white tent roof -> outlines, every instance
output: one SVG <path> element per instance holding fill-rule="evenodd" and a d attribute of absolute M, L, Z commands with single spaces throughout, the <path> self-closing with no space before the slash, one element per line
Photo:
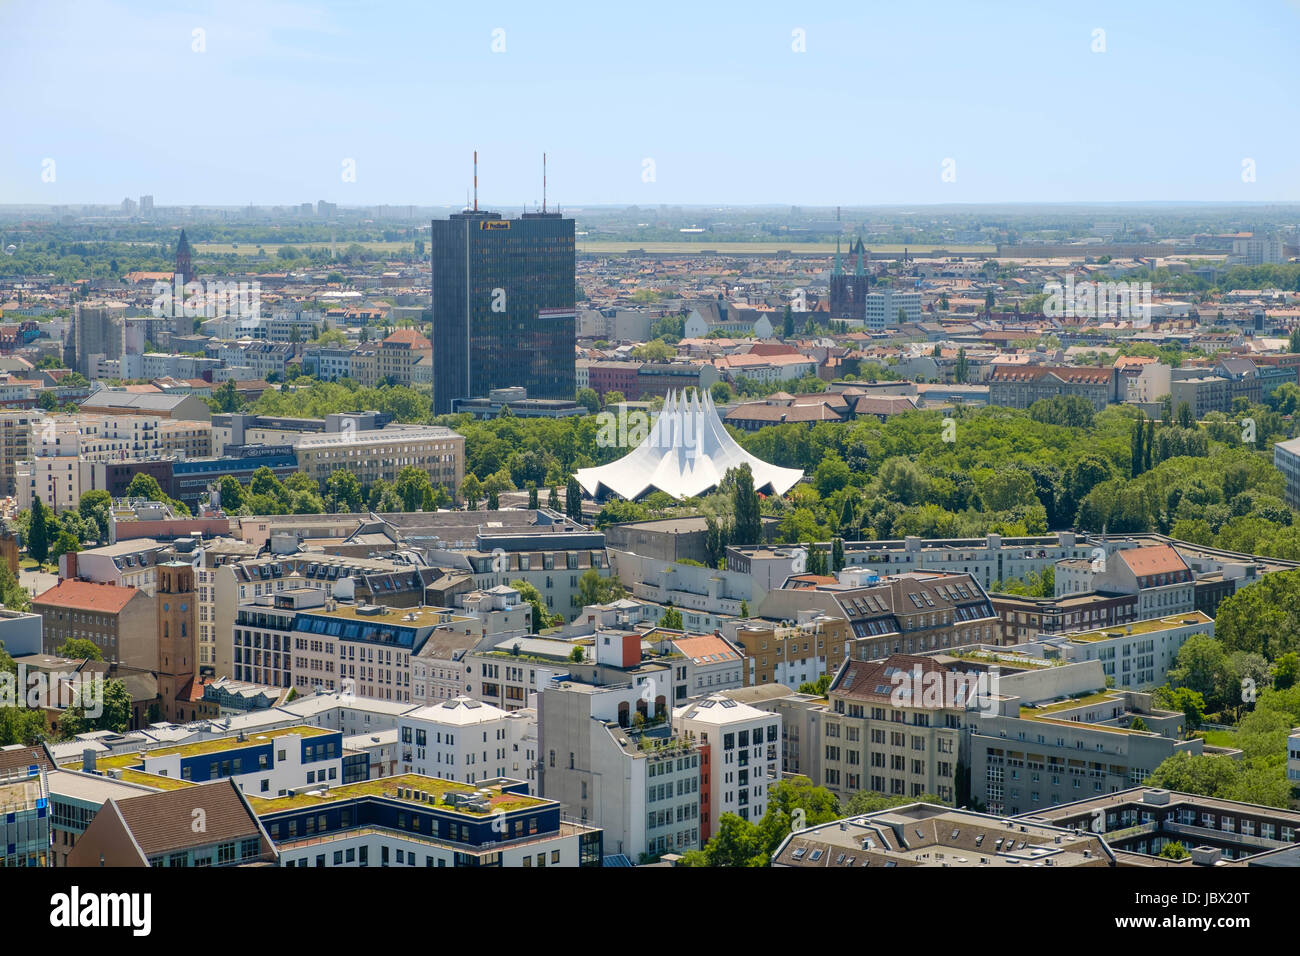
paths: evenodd
<path fill-rule="evenodd" d="M 803 477 L 802 470 L 775 466 L 756 458 L 738 445 L 725 430 L 708 392 L 696 392 L 692 398 L 670 392 L 661 413 L 644 441 L 633 451 L 617 461 L 601 466 L 577 470 L 575 478 L 589 495 L 597 498 L 602 491 L 610 491 L 626 499 L 633 500 L 653 490 L 660 490 L 678 499 L 696 496 L 716 487 L 729 469 L 748 463 L 753 474 L 755 490 L 769 489 L 773 493 L 784 494 Z"/>

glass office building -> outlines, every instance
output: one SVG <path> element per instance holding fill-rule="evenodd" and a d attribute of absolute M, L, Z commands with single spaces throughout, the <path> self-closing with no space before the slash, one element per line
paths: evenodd
<path fill-rule="evenodd" d="M 526 213 L 518 219 L 504 219 L 499 213 L 469 210 L 432 222 L 433 392 L 435 414 L 450 413 L 455 399 L 486 397 L 493 388 L 523 386 L 530 398 L 571 399 L 575 397 L 575 292 L 576 286 L 574 221 L 552 212 Z"/>

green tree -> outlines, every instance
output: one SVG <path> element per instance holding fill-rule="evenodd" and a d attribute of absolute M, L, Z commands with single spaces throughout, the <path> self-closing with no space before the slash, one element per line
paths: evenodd
<path fill-rule="evenodd" d="M 579 579 L 579 588 L 578 599 L 580 607 L 608 604 L 624 597 L 625 591 L 620 581 L 614 577 L 603 577 L 594 569 L 588 569 Z"/>
<path fill-rule="evenodd" d="M 752 472 L 748 464 L 743 464 L 738 468 L 729 470 L 726 477 L 734 487 L 733 500 L 733 509 L 735 516 L 732 534 L 733 542 L 739 546 L 761 544 L 763 535 L 759 500 L 754 485 Z"/>
<path fill-rule="evenodd" d="M 326 481 L 326 500 L 331 511 L 339 513 L 355 513 L 361 510 L 363 496 L 360 482 L 352 471 L 345 469 L 333 471 Z"/>
<path fill-rule="evenodd" d="M 466 475 L 462 482 L 459 490 L 460 496 L 465 502 L 468 510 L 476 510 L 478 501 L 482 498 L 482 487 L 478 478 L 472 473 Z"/>
<path fill-rule="evenodd" d="M 1295 686 L 1300 676 L 1300 655 L 1293 651 L 1288 651 L 1280 656 L 1275 663 L 1272 678 L 1273 686 L 1279 690 L 1285 690 Z"/>
<path fill-rule="evenodd" d="M 110 533 L 110 524 L 112 504 L 111 495 L 107 491 L 100 489 L 95 489 L 83 493 L 78 503 L 78 512 L 82 518 L 94 526 L 96 540 L 101 544 L 106 544 Z"/>
<path fill-rule="evenodd" d="M 828 674 L 821 674 L 815 682 L 804 682 L 798 687 L 798 692 L 802 694 L 808 694 L 820 697 L 825 697 L 829 688 L 832 677 Z"/>
<path fill-rule="evenodd" d="M 103 661 L 103 655 L 99 648 L 90 640 L 78 638 L 69 638 L 55 650 L 56 656 L 77 660 L 87 659 L 95 661 Z"/>
<path fill-rule="evenodd" d="M 81 551 L 81 545 L 78 537 L 67 531 L 60 531 L 54 541 L 50 551 L 51 556 L 56 560 L 63 555 L 69 553 L 75 553 Z"/>
<path fill-rule="evenodd" d="M 566 484 L 565 512 L 568 517 L 577 522 L 582 522 L 583 518 L 582 509 L 582 491 L 576 477 L 570 476 Z"/>
<path fill-rule="evenodd" d="M 1173 841 L 1165 844 L 1158 855 L 1162 859 L 1181 860 L 1190 857 L 1190 853 L 1181 842 Z"/>
<path fill-rule="evenodd" d="M 231 475 L 223 475 L 218 483 L 218 488 L 222 509 L 232 513 L 238 511 L 245 503 L 244 489 L 236 478 Z"/>
<path fill-rule="evenodd" d="M 670 605 L 664 611 L 658 622 L 658 626 L 666 629 L 679 631 L 684 630 L 684 626 L 682 616 L 679 610 Z"/>
<path fill-rule="evenodd" d="M 32 502 L 27 545 L 27 549 L 29 556 L 36 560 L 39 565 L 43 565 L 49 556 L 49 532 L 48 525 L 49 517 L 44 503 L 40 496 L 35 496 Z"/>
<path fill-rule="evenodd" d="M 563 621 L 562 616 L 557 615 L 553 616 L 546 608 L 545 599 L 535 585 L 523 579 L 518 579 L 511 582 L 511 587 L 519 592 L 523 600 L 531 606 L 533 631 L 538 632 Z"/>
<path fill-rule="evenodd" d="M 595 414 L 600 411 L 600 402 L 599 397 L 593 389 L 589 388 L 583 388 L 578 390 L 576 400 L 579 404 L 585 406 L 590 414 Z"/>
<path fill-rule="evenodd" d="M 92 685 L 88 683 L 77 686 L 73 705 L 65 710 L 59 722 L 60 738 L 70 740 L 80 734 L 98 730 L 107 730 L 116 733 L 124 733 L 129 725 L 131 710 L 131 698 L 122 681 L 113 679 L 103 681 L 103 697 L 102 704 L 100 713 L 98 717 L 87 716 L 86 704 L 91 702 L 84 699 L 84 693 Z"/>
<path fill-rule="evenodd" d="M 1214 712 L 1231 703 L 1237 688 L 1237 684 L 1229 658 L 1221 642 L 1205 634 L 1197 634 L 1189 636 L 1179 650 L 1175 665 L 1168 671 L 1168 682 L 1171 689 L 1188 688 L 1202 696 L 1205 706 Z"/>
<path fill-rule="evenodd" d="M 425 498 L 426 492 L 432 492 L 432 486 L 428 473 L 414 465 L 407 465 L 400 470 L 394 482 L 394 489 L 402 502 L 403 510 L 407 512 L 414 512 L 421 508 Z"/>
<path fill-rule="evenodd" d="M 733 813 L 723 813 L 719 819 L 718 830 L 698 856 L 692 852 L 684 855 L 682 864 L 713 867 L 764 867 L 770 865 L 770 858 L 767 852 L 763 837 L 757 826 Z"/>

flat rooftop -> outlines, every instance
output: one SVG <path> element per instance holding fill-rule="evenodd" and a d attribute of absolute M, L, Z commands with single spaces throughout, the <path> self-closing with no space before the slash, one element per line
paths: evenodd
<path fill-rule="evenodd" d="M 317 791 L 270 799 L 248 796 L 249 802 L 259 816 L 317 806 L 367 796 L 380 797 L 464 814 L 471 817 L 486 817 L 498 811 L 509 812 L 548 805 L 550 801 L 524 795 L 502 792 L 500 783 L 485 782 L 477 784 L 462 783 L 414 774 L 403 774 L 358 782 Z M 477 812 L 462 806 L 449 806 L 444 802 L 448 793 L 471 793 L 481 789 L 491 790 L 490 809 L 485 812 Z M 435 795 L 437 802 L 433 804 L 397 795 L 400 787 Z"/>
<path fill-rule="evenodd" d="M 1215 620 L 1200 610 L 1165 618 L 1138 621 L 1127 624 L 1080 632 L 1070 632 L 1057 635 L 1057 639 L 1062 639 L 1076 643 L 1092 643 L 1127 636 L 1147 634 L 1192 625 L 1213 625 Z"/>
<path fill-rule="evenodd" d="M 111 769 L 130 770 L 138 765 L 142 760 L 175 755 L 184 758 L 240 750 L 264 745 L 281 737 L 296 735 L 304 738 L 320 736 L 338 732 L 324 728 L 301 725 L 248 733 L 242 741 L 235 735 L 176 745 L 145 749 L 146 753 L 143 758 L 137 749 L 97 758 L 96 769 L 100 771 Z M 81 770 L 81 759 L 61 765 L 60 770 Z M 153 778 L 158 776 L 137 771 L 146 777 Z"/>

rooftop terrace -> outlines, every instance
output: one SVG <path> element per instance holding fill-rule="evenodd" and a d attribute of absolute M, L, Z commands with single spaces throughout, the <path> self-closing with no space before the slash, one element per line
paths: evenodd
<path fill-rule="evenodd" d="M 381 797 L 463 814 L 472 817 L 485 817 L 500 811 L 511 812 L 547 805 L 548 801 L 520 794 L 502 792 L 500 783 L 469 784 L 412 774 L 403 774 L 339 786 L 328 789 L 269 799 L 249 796 L 250 804 L 259 816 L 310 807 L 367 796 Z M 489 800 L 490 810 L 479 812 L 464 806 L 453 806 L 446 803 L 446 795 L 453 793 L 469 794 L 481 788 L 495 791 Z M 399 796 L 398 789 L 415 791 L 433 795 L 437 803 Z"/>

